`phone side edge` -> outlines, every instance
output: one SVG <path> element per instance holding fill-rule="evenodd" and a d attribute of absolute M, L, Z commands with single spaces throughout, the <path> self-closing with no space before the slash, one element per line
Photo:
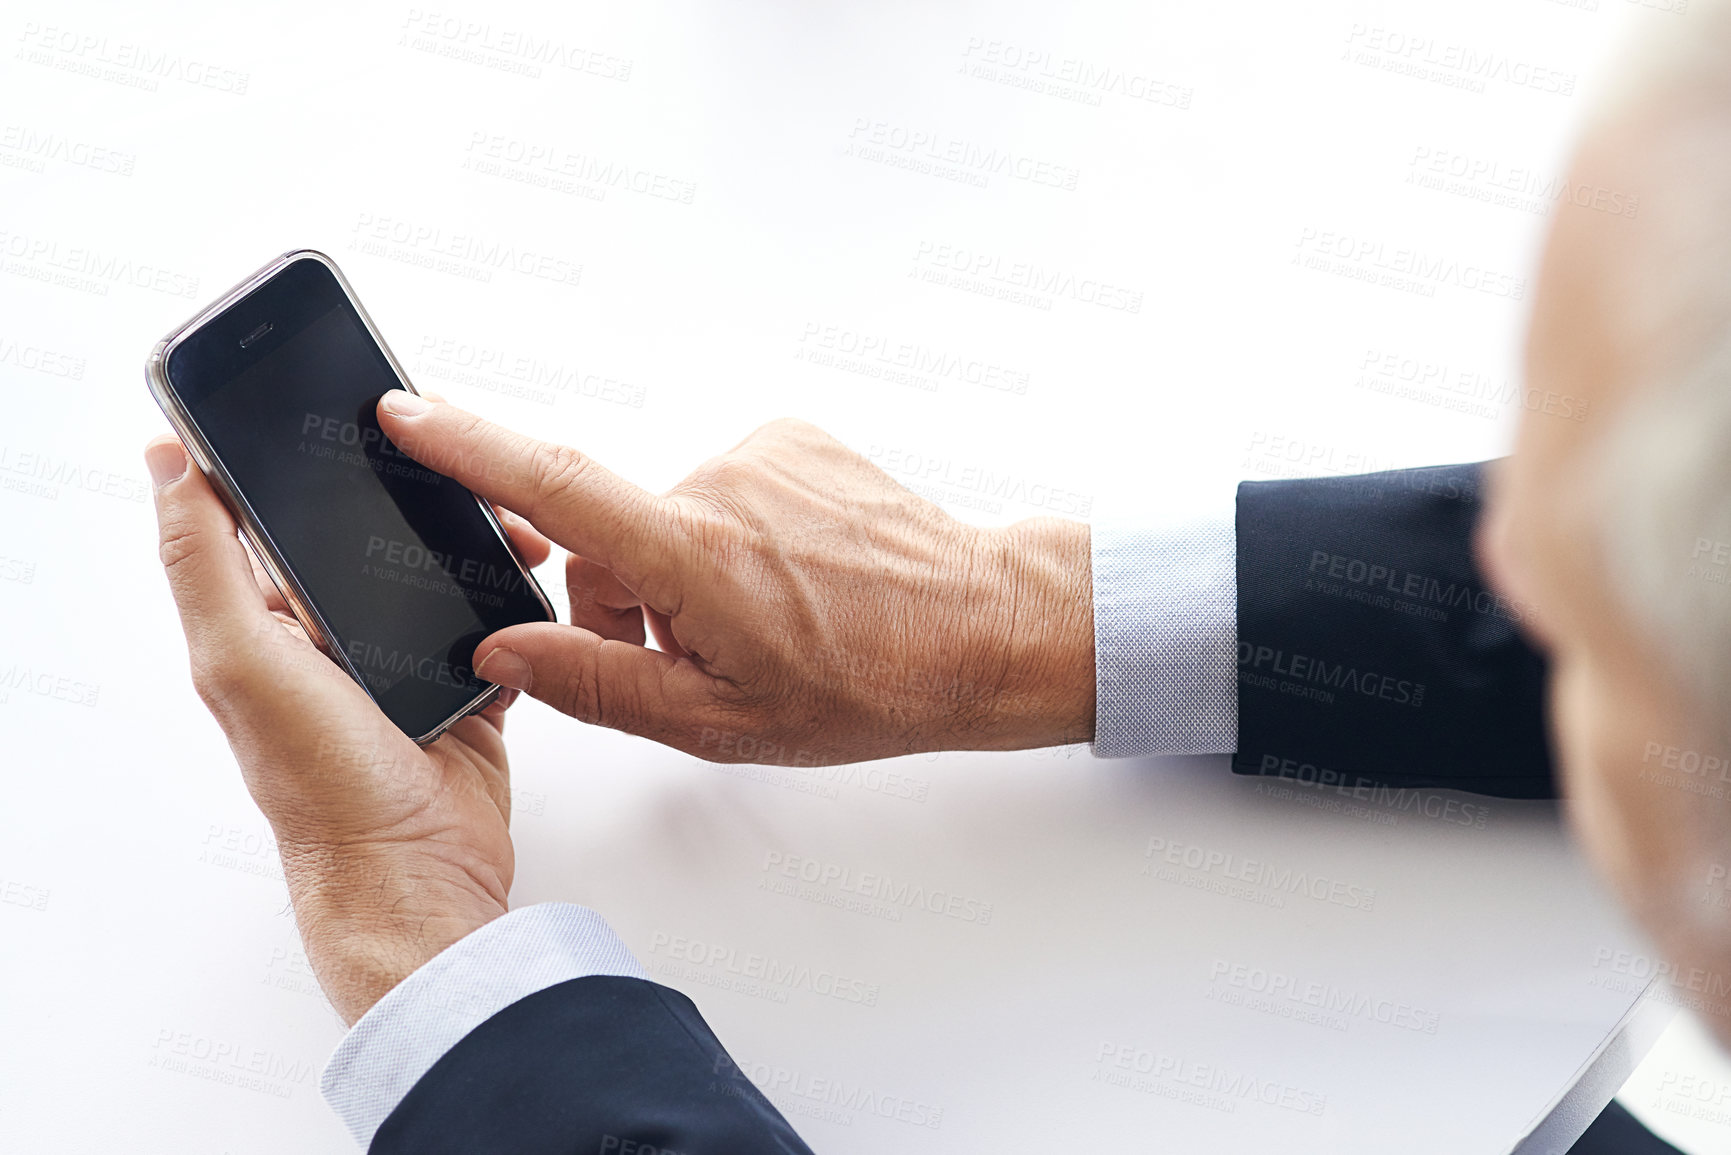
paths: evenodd
<path fill-rule="evenodd" d="M 240 527 L 254 556 L 260 561 L 312 643 L 350 676 L 370 697 L 374 696 L 348 657 L 335 643 L 335 632 L 316 609 L 276 545 L 186 410 L 167 377 L 166 361 L 178 343 L 222 311 L 223 307 L 281 267 L 292 254 L 285 254 L 233 288 L 219 303 L 206 309 L 159 341 L 148 357 L 145 368 L 147 388 L 192 459 Z"/>
<path fill-rule="evenodd" d="M 397 379 L 406 391 L 419 394 L 406 370 L 393 351 L 345 275 L 334 259 L 318 250 L 302 249 L 284 254 L 283 260 L 312 259 L 319 261 L 331 272 L 371 338 L 382 353 Z M 472 491 L 468 491 L 545 612 L 547 622 L 557 622 L 557 612 L 530 568 L 524 563 L 489 503 Z M 418 745 L 430 744 L 458 721 L 485 708 L 498 696 L 500 687 L 489 683 L 487 688 L 424 734 L 411 738 Z"/>

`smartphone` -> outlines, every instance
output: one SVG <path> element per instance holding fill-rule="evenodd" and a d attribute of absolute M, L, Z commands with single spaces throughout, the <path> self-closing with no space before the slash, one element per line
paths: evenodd
<path fill-rule="evenodd" d="M 146 373 L 150 390 L 192 457 L 233 513 L 247 542 L 312 640 L 368 693 L 390 720 L 417 743 L 430 743 L 455 722 L 492 702 L 500 688 L 475 677 L 472 658 L 480 639 L 511 624 L 556 620 L 550 601 L 514 551 L 491 507 L 457 482 L 420 464 L 383 436 L 374 406 L 387 390 L 414 390 L 336 264 L 324 253 L 299 249 L 275 259 L 162 340 L 149 356 Z"/>

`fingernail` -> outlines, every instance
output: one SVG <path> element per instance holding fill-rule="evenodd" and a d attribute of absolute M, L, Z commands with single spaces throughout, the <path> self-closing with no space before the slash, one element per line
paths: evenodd
<path fill-rule="evenodd" d="M 528 663 L 515 651 L 507 647 L 500 647 L 491 651 L 475 669 L 476 675 L 484 680 L 512 689 L 527 691 L 531 686 L 532 672 Z"/>
<path fill-rule="evenodd" d="M 398 416 L 411 417 L 423 413 L 429 409 L 431 403 L 424 398 L 403 390 L 393 390 L 384 394 L 382 400 L 383 409 Z"/>
<path fill-rule="evenodd" d="M 148 446 L 145 452 L 146 465 L 155 486 L 159 490 L 168 484 L 184 476 L 187 466 L 187 456 L 182 446 L 177 442 L 165 441 Z"/>

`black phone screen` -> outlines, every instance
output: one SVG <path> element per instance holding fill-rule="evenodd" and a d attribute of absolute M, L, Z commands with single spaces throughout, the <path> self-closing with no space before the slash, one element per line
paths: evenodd
<path fill-rule="evenodd" d="M 331 271 L 317 259 L 298 259 L 177 344 L 164 367 L 169 384 L 325 623 L 367 689 L 390 719 L 413 738 L 428 733 L 488 687 L 472 673 L 474 649 L 482 638 L 507 625 L 550 619 L 541 599 L 469 489 L 411 459 L 384 436 L 374 413 L 379 396 L 401 383 Z"/>

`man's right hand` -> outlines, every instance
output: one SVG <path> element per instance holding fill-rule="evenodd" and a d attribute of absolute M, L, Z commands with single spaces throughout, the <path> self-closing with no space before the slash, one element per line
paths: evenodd
<path fill-rule="evenodd" d="M 394 391 L 382 398 L 378 416 L 387 435 L 408 454 L 523 518 L 571 552 L 566 571 L 573 623 L 517 625 L 490 635 L 476 650 L 477 675 L 524 691 L 581 720 L 638 734 L 709 760 L 816 766 L 940 749 L 1013 749 L 1089 740 L 1094 724 L 1094 660 L 1089 529 L 1083 524 L 1042 517 L 995 530 L 968 526 L 908 491 L 868 461 L 809 424 L 778 420 L 702 466 L 662 498 L 640 490 L 573 449 L 515 434 L 446 404 Z M 646 648 L 646 625 L 661 649 Z"/>

